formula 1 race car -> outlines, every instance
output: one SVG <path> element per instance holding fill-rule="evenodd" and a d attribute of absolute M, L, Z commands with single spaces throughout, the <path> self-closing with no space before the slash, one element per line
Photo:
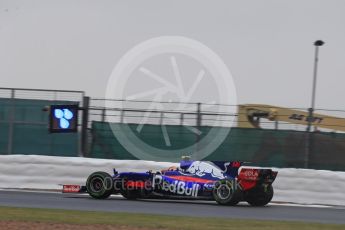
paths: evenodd
<path fill-rule="evenodd" d="M 98 199 L 106 199 L 112 194 L 119 194 L 128 199 L 150 199 L 154 198 L 165 199 L 184 199 L 215 200 L 218 204 L 225 205 L 235 205 L 241 201 L 245 201 L 254 206 L 263 206 L 269 203 L 273 196 L 273 189 L 272 184 L 278 173 L 269 169 L 241 167 L 243 163 L 236 161 L 230 162 L 200 161 L 182 160 L 179 167 L 172 167 L 168 169 L 157 172 L 148 171 L 143 173 L 133 172 L 125 172 L 119 173 L 114 168 L 114 175 L 112 176 L 105 172 L 93 172 L 87 179 L 86 186 L 70 185 L 64 185 L 63 192 L 68 193 L 73 193 L 86 192 L 92 197 Z"/>

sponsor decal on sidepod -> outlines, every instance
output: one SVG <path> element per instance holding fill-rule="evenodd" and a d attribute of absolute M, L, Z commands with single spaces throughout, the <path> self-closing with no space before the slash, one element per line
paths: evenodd
<path fill-rule="evenodd" d="M 186 183 L 182 181 L 175 180 L 174 182 L 170 183 L 166 182 L 168 181 L 163 181 L 161 189 L 164 191 L 174 193 L 176 194 L 190 196 L 197 197 L 200 186 L 201 185 L 193 183 L 192 186 L 193 187 L 188 187 Z"/>

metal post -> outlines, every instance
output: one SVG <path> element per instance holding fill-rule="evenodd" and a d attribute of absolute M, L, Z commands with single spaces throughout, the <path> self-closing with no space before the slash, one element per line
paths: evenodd
<path fill-rule="evenodd" d="M 201 103 L 197 103 L 197 125 L 196 123 L 197 127 L 200 127 L 202 122 L 201 119 L 202 119 L 201 110 Z"/>
<path fill-rule="evenodd" d="M 82 115 L 83 113 L 82 117 L 81 136 L 81 153 L 83 157 L 86 157 L 88 154 L 88 134 L 87 132 L 88 124 L 89 106 L 90 98 L 86 96 L 84 96 L 83 98 Z"/>
<path fill-rule="evenodd" d="M 7 154 L 9 154 L 9 155 L 13 153 L 13 142 L 14 128 L 15 104 L 15 90 L 13 89 L 11 89 L 11 100 L 9 112 L 9 124 L 8 135 L 8 139 Z"/>
<path fill-rule="evenodd" d="M 181 113 L 180 116 L 180 125 L 182 126 L 184 122 L 184 113 Z"/>
<path fill-rule="evenodd" d="M 309 108 L 309 112 L 308 123 L 307 131 L 310 132 L 311 130 L 311 126 L 313 122 L 313 114 L 315 107 L 316 88 L 317 82 L 317 74 L 319 57 L 319 46 L 321 46 L 325 43 L 323 41 L 319 40 L 318 40 L 314 42 L 315 50 L 314 60 L 313 79 L 312 95 L 311 102 L 311 108 Z"/>
<path fill-rule="evenodd" d="M 316 86 L 317 82 L 317 76 L 318 60 L 319 46 L 315 46 L 315 52 L 314 65 L 313 78 L 313 82 L 312 99 L 311 108 L 314 109 L 315 105 Z"/>
<path fill-rule="evenodd" d="M 102 110 L 102 122 L 104 123 L 105 122 L 105 118 L 106 114 L 104 113 L 106 113 L 106 109 L 104 107 Z"/>
<path fill-rule="evenodd" d="M 201 124 L 202 122 L 201 121 L 202 117 L 201 112 L 201 103 L 197 103 L 197 118 L 196 125 L 198 130 L 200 130 Z M 196 160 L 202 160 L 199 153 L 199 148 L 200 136 L 197 132 L 196 135 Z"/>
<path fill-rule="evenodd" d="M 309 168 L 309 163 L 310 151 L 311 153 L 310 148 L 310 133 L 309 131 L 305 133 L 305 151 L 304 164 L 304 168 Z"/>
<path fill-rule="evenodd" d="M 163 121 L 164 113 L 162 111 L 160 114 L 160 125 L 163 125 Z"/>
<path fill-rule="evenodd" d="M 312 146 L 313 141 L 312 141 L 311 128 L 312 124 L 314 121 L 313 112 L 314 114 L 315 106 L 316 91 L 317 79 L 317 74 L 319 57 L 319 46 L 321 46 L 325 43 L 321 40 L 318 40 L 314 42 L 315 50 L 314 60 L 313 77 L 312 95 L 311 102 L 311 107 L 307 110 L 309 111 L 308 118 L 308 123 L 306 136 L 305 151 L 305 155 L 304 166 L 305 168 L 309 168 L 309 159 L 311 154 Z"/>
<path fill-rule="evenodd" d="M 120 117 L 120 122 L 121 124 L 124 123 L 124 115 L 125 111 L 123 110 L 121 110 Z"/>

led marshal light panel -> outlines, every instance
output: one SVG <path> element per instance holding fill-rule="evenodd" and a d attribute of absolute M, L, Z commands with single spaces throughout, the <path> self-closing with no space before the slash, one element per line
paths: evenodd
<path fill-rule="evenodd" d="M 51 105 L 50 108 L 50 114 L 49 129 L 51 133 L 60 133 L 73 132 L 77 132 L 78 118 L 78 105 Z"/>

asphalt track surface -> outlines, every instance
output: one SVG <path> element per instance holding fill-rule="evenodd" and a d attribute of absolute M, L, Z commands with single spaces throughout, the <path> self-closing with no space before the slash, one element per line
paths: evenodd
<path fill-rule="evenodd" d="M 326 223 L 345 224 L 345 208 L 339 207 L 309 207 L 277 205 L 270 205 L 263 207 L 252 207 L 244 203 L 234 207 L 228 206 L 221 206 L 211 201 L 187 201 L 165 200 L 141 200 L 133 201 L 127 200 L 119 196 L 113 196 L 105 200 L 96 200 L 91 198 L 86 195 L 36 192 L 10 191 L 0 191 L 0 206 L 61 209 L 72 210 L 119 212 L 155 214 L 201 217 L 214 217 L 244 219 L 267 220 L 297 221 Z"/>

